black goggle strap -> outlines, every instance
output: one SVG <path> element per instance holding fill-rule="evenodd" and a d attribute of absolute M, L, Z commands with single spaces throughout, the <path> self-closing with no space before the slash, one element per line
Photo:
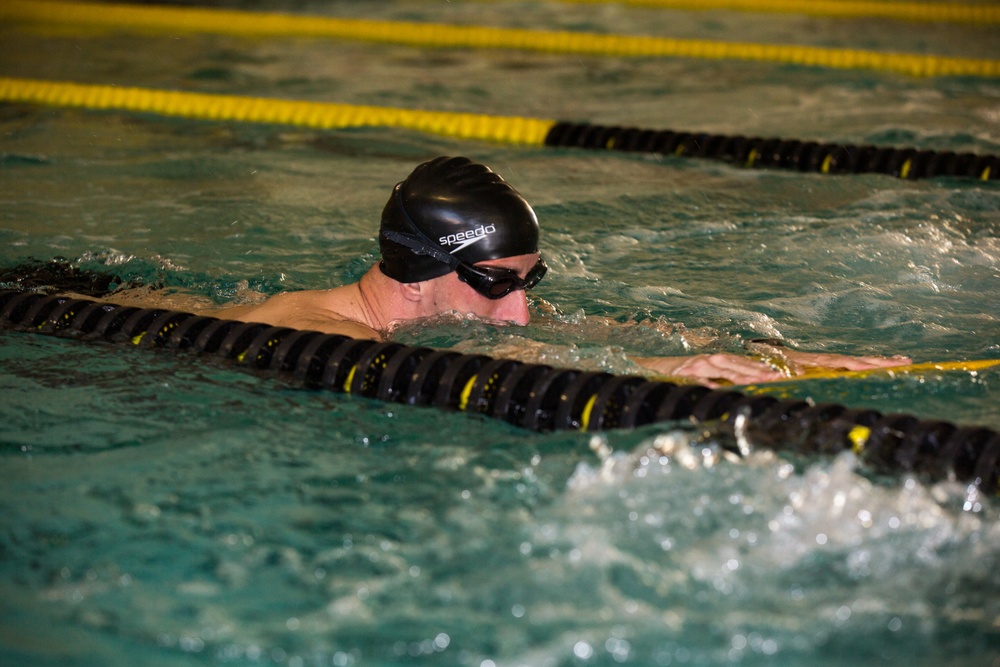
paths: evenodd
<path fill-rule="evenodd" d="M 429 256 L 445 264 L 453 270 L 462 262 L 458 258 L 443 251 L 424 239 L 417 236 L 387 230 L 382 232 L 382 236 L 391 241 L 408 248 L 418 255 L 422 255 Z"/>
<path fill-rule="evenodd" d="M 402 195 L 402 182 L 395 186 L 393 194 L 399 209 L 414 233 L 410 234 L 397 232 L 389 230 L 381 232 L 383 236 L 389 240 L 404 246 L 419 255 L 429 256 L 445 264 L 454 270 L 460 262 L 458 258 L 444 251 L 429 238 L 422 231 L 415 223 L 407 211 Z"/>

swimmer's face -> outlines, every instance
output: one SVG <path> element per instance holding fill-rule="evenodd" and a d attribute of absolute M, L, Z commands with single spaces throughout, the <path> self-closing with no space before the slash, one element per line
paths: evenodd
<path fill-rule="evenodd" d="M 526 294 L 524 290 L 516 290 L 499 299 L 490 299 L 480 294 L 460 279 L 455 271 L 427 282 L 431 288 L 430 306 L 434 314 L 456 312 L 467 315 L 473 315 L 481 319 L 520 325 L 528 324 L 530 317 L 528 310 Z M 523 279 L 533 269 L 541 256 L 537 253 L 527 254 L 476 263 L 476 266 L 508 269 L 515 272 Z"/>

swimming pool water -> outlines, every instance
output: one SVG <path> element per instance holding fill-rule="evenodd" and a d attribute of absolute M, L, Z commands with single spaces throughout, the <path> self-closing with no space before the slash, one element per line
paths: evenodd
<path fill-rule="evenodd" d="M 302 390 L 280 378 L 250 374 L 189 354 L 139 350 L 0 330 L 0 662 L 13 664 L 546 665 L 711 665 L 1000 664 L 1000 533 L 996 503 L 959 484 L 873 473 L 848 453 L 831 459 L 757 451 L 737 462 L 720 456 L 710 437 L 687 444 L 696 431 L 669 424 L 603 434 L 531 433 L 484 419 Z M 951 179 L 908 182 L 877 175 L 842 177 L 755 170 L 675 158 L 489 145 L 382 128 L 331 132 L 0 105 L 0 267 L 61 256 L 86 269 L 106 270 L 220 303 L 253 293 L 334 286 L 360 277 L 376 257 L 376 219 L 392 185 L 424 158 L 461 153 L 495 167 L 536 206 L 550 273 L 533 295 L 534 323 L 521 330 L 436 320 L 401 329 L 402 342 L 496 354 L 515 351 L 547 363 L 634 373 L 625 355 L 740 349 L 745 337 L 781 335 L 807 350 L 909 355 L 916 361 L 1000 358 L 1000 192 L 995 184 Z M 245 40 L 220 36 L 99 34 L 4 24 L 0 75 L 617 123 L 649 127 L 997 153 L 1000 86 L 992 79 L 929 79 L 754 63 L 582 57 L 495 51 L 448 51 L 299 39 Z M 299 12 L 839 46 L 996 58 L 995 28 L 694 12 L 551 3 L 328 3 L 297 3 Z M 787 394 L 1000 429 L 999 371 L 798 382 Z"/>

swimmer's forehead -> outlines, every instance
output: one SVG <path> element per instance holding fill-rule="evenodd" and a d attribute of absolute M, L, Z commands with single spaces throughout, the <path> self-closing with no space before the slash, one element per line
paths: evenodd
<path fill-rule="evenodd" d="M 538 252 L 514 256 L 480 261 L 475 263 L 476 266 L 480 266 L 510 269 L 519 272 L 526 272 L 532 268 L 537 262 L 540 257 Z"/>

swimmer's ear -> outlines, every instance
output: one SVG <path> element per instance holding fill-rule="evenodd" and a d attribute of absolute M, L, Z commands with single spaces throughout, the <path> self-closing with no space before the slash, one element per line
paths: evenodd
<path fill-rule="evenodd" d="M 400 292 L 404 299 L 413 302 L 418 302 L 422 300 L 425 295 L 425 284 L 422 282 L 416 282 L 412 283 L 400 283 Z"/>

